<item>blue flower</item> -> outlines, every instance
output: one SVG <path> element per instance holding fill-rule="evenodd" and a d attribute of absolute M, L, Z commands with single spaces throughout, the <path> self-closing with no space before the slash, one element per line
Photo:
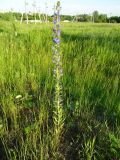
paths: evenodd
<path fill-rule="evenodd" d="M 57 36 L 60 36 L 61 33 L 59 29 L 57 32 Z"/>
<path fill-rule="evenodd" d="M 56 18 L 53 22 L 55 25 L 57 22 Z"/>
<path fill-rule="evenodd" d="M 53 41 L 54 43 L 59 44 L 60 44 L 60 39 L 58 38 L 54 38 Z"/>

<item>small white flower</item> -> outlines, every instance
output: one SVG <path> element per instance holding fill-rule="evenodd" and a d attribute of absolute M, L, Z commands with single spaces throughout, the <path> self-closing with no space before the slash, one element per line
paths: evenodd
<path fill-rule="evenodd" d="M 22 95 L 18 95 L 14 98 L 19 99 L 23 98 L 22 97 Z"/>

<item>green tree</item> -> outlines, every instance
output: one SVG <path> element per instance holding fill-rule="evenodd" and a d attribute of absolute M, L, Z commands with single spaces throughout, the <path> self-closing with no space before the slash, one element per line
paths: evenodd
<path fill-rule="evenodd" d="M 103 23 L 107 22 L 107 15 L 105 14 L 100 14 L 98 17 L 98 22 Z"/>
<path fill-rule="evenodd" d="M 99 12 L 98 11 L 94 11 L 93 14 L 93 22 L 97 22 L 95 23 L 99 22 Z"/>
<path fill-rule="evenodd" d="M 78 21 L 83 22 L 90 22 L 91 18 L 90 15 L 86 14 L 81 14 L 80 16 L 79 14 L 79 18 Z"/>

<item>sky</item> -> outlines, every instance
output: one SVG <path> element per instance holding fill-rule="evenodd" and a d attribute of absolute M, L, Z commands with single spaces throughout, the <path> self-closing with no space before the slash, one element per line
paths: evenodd
<path fill-rule="evenodd" d="M 83 14 L 87 13 L 88 14 L 92 13 L 94 10 L 98 10 L 100 13 L 104 13 L 109 15 L 107 16 L 114 15 L 120 16 L 120 0 L 61 0 L 61 1 L 62 11 L 61 9 L 62 14 L 71 14 L 69 15 Z M 0 11 L 7 11 L 12 9 L 15 11 L 17 11 L 24 12 L 25 10 L 24 2 L 25 0 L 0 0 Z M 56 0 L 26 0 L 29 3 L 27 7 L 27 11 L 29 11 L 33 12 L 34 10 L 32 5 L 34 1 L 36 1 L 37 7 L 41 12 L 45 12 L 45 2 L 47 2 L 47 6 L 48 6 L 47 12 L 48 14 L 52 14 L 53 12 L 53 7 Z"/>

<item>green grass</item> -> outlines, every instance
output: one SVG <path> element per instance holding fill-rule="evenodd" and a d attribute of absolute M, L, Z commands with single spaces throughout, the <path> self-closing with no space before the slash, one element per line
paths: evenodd
<path fill-rule="evenodd" d="M 54 120 L 55 116 L 54 111 L 54 93 L 55 87 L 52 69 L 53 69 L 52 58 L 52 24 L 28 24 L 14 24 L 6 22 L 0 22 L 0 117 L 0 159 L 7 160 L 48 160 L 46 159 L 55 160 L 107 160 L 120 160 L 120 26 L 116 24 L 69 23 L 67 24 L 61 24 L 62 35 L 61 40 L 62 41 L 61 46 L 64 75 L 62 80 L 63 88 L 63 104 L 64 124 L 60 138 L 57 142 L 54 133 Z M 22 96 L 22 98 L 17 99 L 18 94 Z"/>

